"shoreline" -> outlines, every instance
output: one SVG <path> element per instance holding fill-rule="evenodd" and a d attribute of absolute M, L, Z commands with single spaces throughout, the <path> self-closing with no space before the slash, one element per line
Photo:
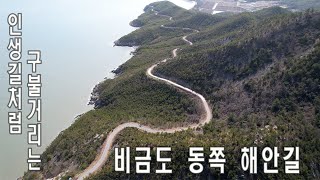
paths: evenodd
<path fill-rule="evenodd" d="M 90 111 L 95 109 L 95 103 L 96 101 L 91 99 L 95 99 L 96 96 L 97 98 L 97 93 L 96 91 L 99 85 L 103 82 L 108 79 L 113 79 L 117 78 L 117 76 L 121 74 L 121 66 L 128 61 L 133 57 L 134 57 L 134 53 L 139 46 L 118 45 L 116 43 L 120 38 L 128 34 L 129 34 L 138 29 L 142 27 L 138 27 L 134 26 L 130 23 L 126 24 L 133 28 L 130 32 L 127 33 L 122 35 L 113 42 L 113 47 L 122 48 L 129 48 L 131 49 L 127 52 L 130 57 L 126 59 L 126 60 L 115 67 L 113 71 L 108 72 L 108 76 L 104 77 L 101 81 L 97 81 L 97 83 L 95 83 L 91 89 L 91 94 L 90 92 L 88 99 L 87 97 L 87 101 L 86 105 L 83 106 L 89 109 L 86 111 L 80 112 L 75 114 L 71 124 L 66 129 L 70 127 L 76 120 L 86 113 Z M 63 130 L 59 132 L 56 136 L 45 148 L 49 147 L 52 142 L 59 134 L 65 130 L 64 128 Z M 138 16 L 142 14 L 146 11 L 142 10 L 139 15 L 130 22 L 131 22 L 139 17 Z M 175 4 L 178 6 L 183 7 L 179 5 L 178 5 L 179 4 L 173 3 Z M 18 179 L 23 177 L 23 175 L 19 177 L 18 178 Z M 111 73 L 112 77 L 108 77 Z M 150 3 L 155 2 L 157 1 L 153 1 Z M 192 1 L 190 2 L 194 2 L 196 1 Z M 147 5 L 151 3 L 146 4 Z"/>
<path fill-rule="evenodd" d="M 119 43 L 119 39 L 124 36 L 127 34 L 125 34 L 118 38 L 113 42 L 113 47 L 118 47 L 123 48 L 121 47 L 131 48 L 133 49 L 129 54 L 131 57 L 124 62 L 119 65 L 110 72 L 113 76 L 114 77 L 106 77 L 101 81 L 97 82 L 91 89 L 91 93 L 90 94 L 87 102 L 87 106 L 92 106 L 94 107 L 90 110 L 95 109 L 95 104 L 97 101 L 99 96 L 97 90 L 99 85 L 103 82 L 108 79 L 114 79 L 119 75 L 122 73 L 121 67 L 122 69 L 123 64 L 130 60 L 133 56 L 134 58 L 134 53 L 139 46 L 132 44 L 123 44 Z M 194 0 L 187 0 L 189 1 L 182 0 L 178 0 L 179 2 L 175 0 L 169 0 L 167 1 L 171 2 L 180 7 L 188 10 L 193 9 L 197 4 L 198 3 Z M 145 12 L 143 8 L 141 12 L 141 13 L 127 24 L 131 27 L 135 29 L 128 33 L 129 34 L 142 27 L 135 24 L 134 22 L 139 16 Z M 159 1 L 157 0 L 155 1 L 149 2 L 146 6 L 150 4 L 151 3 Z M 80 115 L 78 115 L 74 117 L 78 117 Z M 187 6 L 188 3 L 188 8 Z"/>
<path fill-rule="evenodd" d="M 130 58 L 128 59 L 124 62 L 119 65 L 111 71 L 108 73 L 112 74 L 113 77 L 106 77 L 101 81 L 100 81 L 93 86 L 93 88 L 91 88 L 91 92 L 88 99 L 87 104 L 87 106 L 93 106 L 93 108 L 91 110 L 95 108 L 95 104 L 97 101 L 99 96 L 98 91 L 99 85 L 105 81 L 106 80 L 110 79 L 114 79 L 123 72 L 121 68 L 123 67 L 123 64 L 130 60 L 133 56 L 134 58 L 134 53 L 138 47 L 136 46 L 131 46 L 133 47 L 127 46 L 119 46 L 115 45 L 115 41 L 113 47 L 120 48 L 124 48 L 124 47 L 128 48 L 132 48 L 133 49 L 129 51 Z"/>
<path fill-rule="evenodd" d="M 43 144 L 43 149 L 41 153 L 45 152 L 45 149 L 51 145 L 53 141 L 57 138 L 59 134 L 70 127 L 79 117 L 87 112 L 91 111 L 94 107 L 92 105 L 88 105 L 93 91 L 95 87 L 106 79 L 113 79 L 117 77 L 117 73 L 111 72 L 110 74 L 110 69 L 113 68 L 116 70 L 123 64 L 134 56 L 130 54 L 136 50 L 133 46 L 132 49 L 126 49 L 124 53 L 117 57 L 124 57 L 122 60 L 116 59 L 119 63 L 115 64 L 115 66 L 109 66 L 108 62 L 105 61 L 101 66 L 108 66 L 112 68 L 104 68 L 109 70 L 103 72 L 106 76 L 103 75 L 97 78 L 91 78 L 96 80 L 91 81 L 91 83 L 84 89 L 84 93 L 81 93 L 79 97 L 81 105 L 79 105 L 77 100 L 78 106 L 75 110 L 68 114 L 63 116 L 59 119 L 64 119 L 65 123 L 61 126 L 57 126 L 57 131 L 52 133 L 48 133 L 49 137 L 46 144 Z M 130 10 L 131 18 L 136 19 L 135 15 L 140 16 L 143 12 L 143 8 L 137 7 L 135 11 L 131 12 Z M 128 28 L 128 32 L 123 33 L 120 37 L 132 32 L 137 29 L 131 27 L 128 23 L 128 19 L 119 23 L 125 24 Z M 11 176 L 16 177 L 23 176 L 23 173 L 27 171 L 27 168 L 23 168 L 20 172 L 12 174 L 11 172 L 5 173 Z M 107 46 L 111 46 L 112 40 L 107 41 Z M 117 35 L 112 37 L 116 40 L 118 39 Z M 24 166 L 27 165 L 23 162 L 19 163 Z M 150 3 L 155 1 L 151 1 L 144 4 L 146 5 Z M 104 14 L 108 14 L 110 12 L 103 12 Z M 137 8 L 139 11 L 138 13 L 136 12 Z M 109 58 L 107 56 L 103 58 Z M 53 123 L 54 121 L 49 120 Z M 84 88 L 81 86 L 82 90 Z M 55 116 L 50 115 L 53 117 Z"/>
<path fill-rule="evenodd" d="M 127 128 L 136 128 L 139 130 L 149 133 L 155 133 L 153 134 L 162 133 L 174 133 L 184 131 L 190 129 L 195 129 L 204 125 L 210 122 L 212 118 L 212 111 L 210 106 L 207 100 L 200 94 L 190 89 L 170 80 L 157 76 L 152 73 L 155 68 L 162 63 L 164 63 L 168 60 L 173 59 L 177 57 L 177 52 L 179 48 L 172 49 L 172 58 L 167 58 L 158 62 L 154 64 L 146 70 L 146 76 L 156 81 L 160 81 L 169 86 L 172 86 L 185 92 L 192 96 L 198 97 L 201 102 L 203 110 L 202 115 L 200 115 L 198 123 L 192 123 L 185 126 L 176 127 L 172 127 L 167 129 L 162 129 L 158 127 L 153 128 L 139 123 L 133 122 L 127 122 L 119 125 L 114 129 L 109 132 L 102 146 L 101 150 L 97 150 L 98 153 L 93 162 L 83 171 L 75 176 L 75 179 L 82 180 L 99 171 L 106 162 L 110 154 L 114 142 L 117 135 L 122 131 Z M 188 35 L 182 37 L 183 41 L 191 46 L 194 44 L 191 41 L 187 40 Z M 158 11 L 151 10 L 156 13 L 154 14 L 158 15 Z M 194 30 L 191 34 L 194 32 L 199 32 L 198 30 Z M 168 16 L 171 21 L 172 17 Z"/>
<path fill-rule="evenodd" d="M 130 58 L 128 59 L 124 62 L 119 65 L 111 71 L 109 73 L 113 75 L 113 77 L 106 77 L 101 81 L 100 81 L 94 85 L 92 89 L 87 102 L 87 106 L 92 106 L 94 107 L 90 110 L 95 109 L 99 96 L 98 91 L 99 85 L 105 81 L 106 80 L 110 79 L 114 79 L 123 72 L 122 68 L 124 64 L 132 58 L 135 54 L 134 55 L 135 51 L 139 48 L 139 46 L 133 45 L 129 45 L 119 44 L 119 39 L 126 35 L 122 35 L 122 36 L 118 38 L 113 42 L 113 46 L 111 47 L 122 48 L 131 48 L 130 53 L 129 51 Z M 136 17 L 136 18 L 131 21 L 130 21 L 128 25 L 133 28 L 134 28 L 133 31 L 129 32 L 128 35 L 136 30 L 141 28 L 141 26 L 135 26 L 135 25 L 131 23 L 139 17 Z M 139 16 L 145 12 L 143 9 L 142 12 Z M 79 116 L 78 114 L 77 118 Z"/>
<path fill-rule="evenodd" d="M 98 97 L 97 89 L 99 85 L 100 84 L 106 80 L 109 79 L 114 79 L 119 75 L 122 73 L 122 69 L 123 64 L 130 60 L 133 56 L 134 58 L 134 53 L 139 46 L 131 44 L 123 44 L 119 43 L 119 39 L 126 35 L 122 35 L 122 36 L 116 39 L 113 43 L 113 47 L 123 47 L 132 48 L 132 51 L 129 53 L 131 57 L 124 62 L 119 65 L 110 72 L 109 73 L 113 74 L 113 77 L 106 77 L 101 81 L 97 82 L 91 89 L 92 89 L 87 102 L 87 106 L 95 106 L 95 102 L 97 101 Z M 187 0 L 189 1 L 181 0 L 177 0 L 180 2 L 178 2 L 174 0 L 167 0 L 178 6 L 189 10 L 193 8 L 197 5 L 197 2 L 194 0 Z M 134 22 L 139 16 L 145 12 L 143 8 L 141 12 L 136 18 L 135 18 L 128 23 L 129 26 L 135 28 L 134 30 L 128 33 L 129 34 L 142 27 L 135 24 Z M 156 2 L 158 1 L 154 1 L 152 2 Z M 149 4 L 150 4 L 149 2 L 146 6 Z M 75 116 L 76 117 L 80 115 Z M 188 8 L 187 6 L 188 3 Z"/>

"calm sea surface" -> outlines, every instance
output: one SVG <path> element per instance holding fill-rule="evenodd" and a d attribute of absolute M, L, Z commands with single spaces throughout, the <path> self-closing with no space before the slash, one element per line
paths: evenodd
<path fill-rule="evenodd" d="M 122 36 L 134 30 L 128 23 L 142 13 L 144 7 L 155 0 L 57 0 L 53 1 L 33 0 L 23 1 L 1 0 L 0 5 L 0 109 L 0 180 L 11 180 L 23 175 L 27 168 L 27 135 L 26 122 L 24 117 L 23 131 L 22 136 L 13 136 L 8 133 L 7 103 L 9 99 L 8 86 L 7 64 L 9 61 L 7 47 L 9 38 L 8 33 L 7 17 L 10 13 L 17 12 L 23 13 L 23 50 L 22 54 L 24 91 L 23 96 L 27 97 L 26 89 L 27 75 L 32 67 L 26 64 L 26 54 L 29 49 L 41 49 L 43 64 L 39 66 L 38 72 L 42 74 L 43 85 L 42 89 L 43 109 L 42 148 L 36 152 L 41 153 L 60 132 L 70 126 L 74 120 L 74 117 L 91 109 L 87 104 L 92 88 L 106 77 L 113 78 L 111 71 L 131 57 L 130 52 L 134 49 L 123 47 L 113 47 L 113 42 Z M 193 2 L 181 0 L 171 0 L 176 4 L 186 8 L 193 7 Z M 27 116 L 30 108 L 25 98 L 23 98 L 23 117 Z"/>

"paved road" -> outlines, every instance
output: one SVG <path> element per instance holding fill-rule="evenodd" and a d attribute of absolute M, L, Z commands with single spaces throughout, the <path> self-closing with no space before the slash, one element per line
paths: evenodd
<path fill-rule="evenodd" d="M 102 146 L 102 150 L 97 156 L 95 160 L 91 164 L 91 165 L 80 174 L 76 176 L 76 179 L 81 180 L 96 172 L 101 169 L 107 160 L 112 150 L 112 146 L 115 139 L 118 134 L 122 131 L 127 128 L 136 128 L 142 131 L 149 133 L 173 133 L 186 130 L 190 128 L 196 128 L 202 126 L 207 123 L 209 123 L 212 117 L 212 112 L 210 107 L 208 103 L 204 97 L 200 94 L 190 89 L 167 79 L 159 77 L 153 74 L 154 68 L 163 63 L 167 61 L 176 57 L 177 55 L 178 47 L 172 51 L 172 58 L 165 59 L 158 63 L 153 65 L 147 69 L 146 75 L 151 78 L 155 80 L 160 81 L 189 93 L 195 96 L 201 100 L 202 105 L 204 112 L 201 118 L 197 124 L 191 124 L 187 126 L 167 129 L 163 129 L 153 128 L 136 123 L 132 122 L 125 123 L 118 126 L 108 134 L 107 138 Z M 194 44 L 186 38 L 189 36 L 185 36 L 181 39 L 190 45 Z M 161 27 L 172 29 L 176 29 L 178 27 L 167 27 L 163 25 Z M 191 30 L 196 32 L 200 31 L 188 28 L 182 28 L 180 29 Z M 160 16 L 165 16 L 172 20 L 173 18 L 169 16 L 165 15 Z M 153 10 L 157 16 L 159 13 Z"/>

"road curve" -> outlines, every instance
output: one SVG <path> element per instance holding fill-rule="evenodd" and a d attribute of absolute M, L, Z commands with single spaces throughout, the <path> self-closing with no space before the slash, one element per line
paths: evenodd
<path fill-rule="evenodd" d="M 107 160 L 111 152 L 114 141 L 117 135 L 122 131 L 127 128 L 136 128 L 142 131 L 149 133 L 173 133 L 186 130 L 190 128 L 196 128 L 202 126 L 207 123 L 209 123 L 212 118 L 212 112 L 210 107 L 208 103 L 204 97 L 200 94 L 190 89 L 179 84 L 164 78 L 159 77 L 153 74 L 153 71 L 158 65 L 176 57 L 177 55 L 178 47 L 172 51 L 172 58 L 165 59 L 153 65 L 147 69 L 146 74 L 149 77 L 155 80 L 163 82 L 167 84 L 175 87 L 195 96 L 200 99 L 202 106 L 204 110 L 204 115 L 201 116 L 201 118 L 197 124 L 191 124 L 187 126 L 166 129 L 154 128 L 147 126 L 142 125 L 138 123 L 132 122 L 125 123 L 118 126 L 108 134 L 107 138 L 103 144 L 100 152 L 95 159 L 88 168 L 85 169 L 82 173 L 77 175 L 74 179 L 82 180 L 92 174 L 100 170 Z M 189 36 L 185 36 L 181 39 L 190 45 L 194 44 L 186 38 Z M 169 16 L 165 15 L 161 15 L 156 11 L 152 10 L 156 15 L 165 16 L 172 20 L 173 18 Z M 188 28 L 180 28 L 186 30 L 191 30 L 195 32 L 199 32 L 200 31 Z M 163 25 L 160 27 L 172 29 L 177 29 L 177 27 L 167 27 Z"/>
<path fill-rule="evenodd" d="M 155 7 L 151 6 L 152 7 L 151 11 L 154 12 L 155 15 L 160 16 L 161 16 L 169 18 L 170 21 L 173 21 L 173 17 L 166 15 L 161 14 L 157 11 L 153 9 Z"/>
<path fill-rule="evenodd" d="M 187 40 L 187 36 L 184 36 L 182 39 L 186 42 L 190 44 L 188 45 L 193 45 L 193 43 L 191 41 Z"/>

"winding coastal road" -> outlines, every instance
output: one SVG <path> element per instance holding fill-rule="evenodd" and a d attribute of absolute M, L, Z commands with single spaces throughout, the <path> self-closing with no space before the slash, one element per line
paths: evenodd
<path fill-rule="evenodd" d="M 88 168 L 85 169 L 82 173 L 77 175 L 74 179 L 82 180 L 92 174 L 100 170 L 103 166 L 107 160 L 112 150 L 112 146 L 117 135 L 122 131 L 127 128 L 136 128 L 142 131 L 149 133 L 173 133 L 186 130 L 190 128 L 196 128 L 202 126 L 207 123 L 209 123 L 212 118 L 212 112 L 210 107 L 208 103 L 204 97 L 200 94 L 190 89 L 179 84 L 164 78 L 159 77 L 153 74 L 153 70 L 159 65 L 167 61 L 176 57 L 177 55 L 178 48 L 172 50 L 172 58 L 165 59 L 153 65 L 147 69 L 146 74 L 148 77 L 158 81 L 160 81 L 177 88 L 200 99 L 203 110 L 204 110 L 199 121 L 199 123 L 195 124 L 191 124 L 187 126 L 167 129 L 160 129 L 142 125 L 138 123 L 132 122 L 125 123 L 118 126 L 108 134 L 108 135 L 102 146 L 102 148 L 100 152 L 95 159 Z M 169 27 L 162 25 L 162 28 L 191 30 L 194 32 L 198 32 L 200 31 L 188 28 Z M 173 17 L 165 15 L 161 15 L 156 11 L 152 9 L 152 10 L 156 15 L 168 17 L 173 22 Z M 186 38 L 189 36 L 185 36 L 181 39 L 190 45 L 194 44 Z"/>

